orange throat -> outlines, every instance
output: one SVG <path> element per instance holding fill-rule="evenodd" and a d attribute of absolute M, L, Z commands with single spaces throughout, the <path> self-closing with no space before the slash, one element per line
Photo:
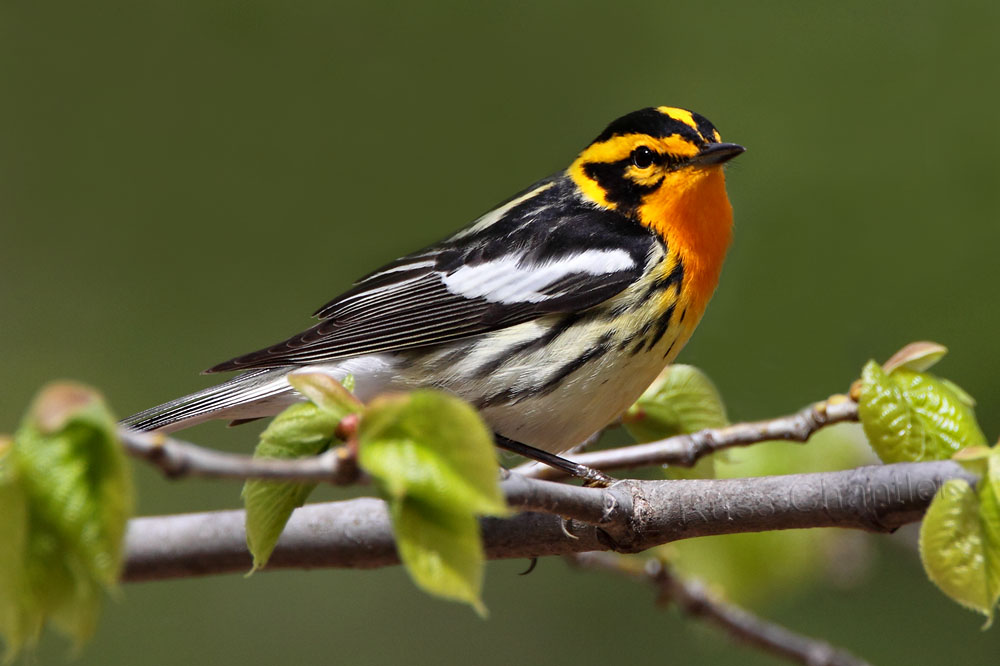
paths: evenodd
<path fill-rule="evenodd" d="M 684 263 L 684 282 L 682 298 L 693 315 L 695 323 L 703 312 L 717 285 L 723 262 L 732 236 L 732 210 L 725 188 L 725 181 L 722 166 L 705 169 L 686 169 L 670 174 L 666 183 L 648 197 L 638 210 L 642 223 L 656 232 L 664 239 L 671 253 L 676 252 Z"/>

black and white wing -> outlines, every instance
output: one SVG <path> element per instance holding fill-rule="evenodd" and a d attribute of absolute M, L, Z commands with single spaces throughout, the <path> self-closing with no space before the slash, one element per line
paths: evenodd
<path fill-rule="evenodd" d="M 601 303 L 639 279 L 655 242 L 651 233 L 621 215 L 561 201 L 546 201 L 561 194 L 546 186 L 538 197 L 523 198 L 490 223 L 472 227 L 441 243 L 389 264 L 358 281 L 355 286 L 314 313 L 323 321 L 277 345 L 216 365 L 207 372 L 321 363 L 362 354 L 409 349 L 461 339 L 521 323 L 547 314 L 582 311 Z"/>

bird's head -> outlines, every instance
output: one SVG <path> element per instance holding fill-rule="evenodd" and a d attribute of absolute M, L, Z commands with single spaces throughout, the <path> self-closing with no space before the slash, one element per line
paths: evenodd
<path fill-rule="evenodd" d="M 719 133 L 708 119 L 696 113 L 678 108 L 662 106 L 648 108 L 630 113 L 612 122 L 578 157 L 569 168 L 568 173 L 586 197 L 598 205 L 631 216 L 638 216 L 643 205 L 660 198 L 663 190 L 678 192 L 686 189 L 704 177 L 721 171 L 721 165 L 743 152 L 744 148 L 736 144 L 722 142 Z"/>
<path fill-rule="evenodd" d="M 694 309 L 701 312 L 714 290 L 731 237 L 732 211 L 726 192 L 722 164 L 744 152 L 742 145 L 723 143 L 716 128 L 703 116 L 683 109 L 662 106 L 639 110 L 615 120 L 580 154 L 567 171 L 585 198 L 595 205 L 618 212 L 656 233 L 683 261 L 688 292 Z"/>

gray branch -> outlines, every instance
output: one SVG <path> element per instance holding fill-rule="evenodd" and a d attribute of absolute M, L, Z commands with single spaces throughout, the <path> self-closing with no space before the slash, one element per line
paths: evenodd
<path fill-rule="evenodd" d="M 295 459 L 267 459 L 218 451 L 172 438 L 160 433 L 141 432 L 121 425 L 118 430 L 118 436 L 127 453 L 150 463 L 161 470 L 170 479 L 190 476 L 244 480 L 249 479 L 262 479 L 328 483 L 336 485 L 347 485 L 357 482 L 360 476 L 353 453 L 345 446 L 336 447 L 317 456 Z"/>
<path fill-rule="evenodd" d="M 821 640 L 802 635 L 782 626 L 764 619 L 739 606 L 721 601 L 698 581 L 685 579 L 674 574 L 669 566 L 655 558 L 643 563 L 606 553 L 594 552 L 578 554 L 571 561 L 582 568 L 602 570 L 625 575 L 635 580 L 650 584 L 658 590 L 660 603 L 673 602 L 686 614 L 715 625 L 737 640 L 805 666 L 869 666 L 866 662 Z"/>
<path fill-rule="evenodd" d="M 735 424 L 724 428 L 703 430 L 689 435 L 680 435 L 653 442 L 571 456 L 572 461 L 598 470 L 631 469 L 655 465 L 693 466 L 700 458 L 723 449 L 774 440 L 805 442 L 818 430 L 833 424 L 858 420 L 858 404 L 845 396 L 836 396 L 830 399 L 807 407 L 794 414 L 763 421 Z M 565 473 L 558 469 L 535 463 L 529 463 L 516 469 L 518 473 L 534 478 L 553 479 L 565 477 Z"/>
<path fill-rule="evenodd" d="M 940 485 L 950 478 L 976 479 L 954 462 L 930 462 L 867 467 L 838 472 L 738 479 L 664 481 L 621 481 L 607 488 L 582 487 L 545 481 L 565 476 L 560 470 L 537 464 L 521 465 L 501 483 L 509 506 L 522 512 L 509 519 L 486 518 L 481 521 L 485 549 L 489 559 L 571 555 L 582 566 L 615 570 L 656 585 L 662 599 L 670 599 L 687 613 L 720 626 L 733 637 L 807 666 L 864 666 L 864 662 L 821 641 L 805 637 L 712 597 L 698 583 L 677 578 L 658 560 L 650 560 L 643 569 L 603 551 L 632 553 L 681 539 L 722 534 L 819 527 L 839 527 L 886 533 L 920 518 Z M 143 581 L 247 571 L 250 567 L 242 510 L 132 519 L 127 534 L 123 581 Z M 293 513 L 271 557 L 268 569 L 329 567 L 374 568 L 399 564 L 386 504 L 374 498 L 360 499 L 304 506 Z M 364 479 L 357 466 L 354 446 L 341 446 L 315 457 L 292 460 L 256 459 L 250 456 L 219 452 L 154 433 L 142 433 L 123 427 L 119 433 L 127 453 L 156 465 L 168 477 L 197 476 L 213 478 L 286 480 L 347 485 Z M 575 461 L 599 471 L 667 464 L 689 466 L 715 451 L 772 440 L 806 441 L 819 429 L 839 422 L 858 421 L 857 403 L 845 396 L 836 396 L 788 416 L 678 436 L 651 443 L 575 455 Z"/>
<path fill-rule="evenodd" d="M 511 505 L 523 512 L 509 519 L 483 518 L 482 527 L 487 556 L 492 559 L 530 557 L 607 550 L 634 552 L 681 539 L 722 534 L 833 526 L 886 533 L 920 518 L 937 489 L 946 480 L 959 477 L 974 483 L 974 478 L 956 463 L 946 461 L 872 466 L 837 472 L 737 479 L 657 481 L 623 481 L 603 490 L 530 479 L 513 474 L 501 483 Z M 243 511 L 223 511 L 172 516 L 139 518 L 130 521 L 126 544 L 127 555 L 123 580 L 134 581 L 248 571 L 251 562 L 245 543 Z M 268 569 L 329 567 L 370 568 L 398 564 L 388 512 L 380 500 L 365 498 L 305 506 L 294 512 L 269 562 Z"/>

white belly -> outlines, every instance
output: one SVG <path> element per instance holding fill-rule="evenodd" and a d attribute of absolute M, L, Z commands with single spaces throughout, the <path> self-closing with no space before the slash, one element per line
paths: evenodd
<path fill-rule="evenodd" d="M 606 339 L 607 323 L 600 320 L 572 327 L 549 344 L 525 350 L 524 346 L 543 339 L 561 317 L 549 317 L 434 349 L 433 353 L 401 355 L 392 388 L 409 389 L 429 383 L 459 396 L 475 405 L 491 428 L 505 437 L 555 453 L 573 447 L 612 421 L 628 408 L 676 355 L 686 338 L 679 340 L 680 328 L 672 326 L 652 348 L 632 353 L 637 340 L 634 331 L 624 330 Z"/>

